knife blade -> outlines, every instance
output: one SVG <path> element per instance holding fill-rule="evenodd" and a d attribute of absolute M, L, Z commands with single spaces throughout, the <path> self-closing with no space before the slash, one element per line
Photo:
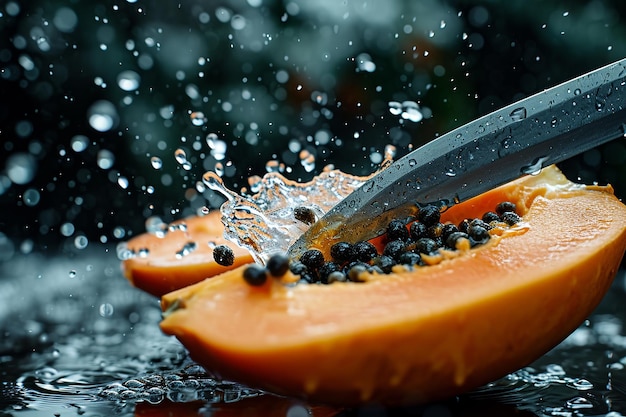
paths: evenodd
<path fill-rule="evenodd" d="M 341 241 L 354 242 L 369 239 L 383 234 L 390 219 L 413 219 L 421 205 L 435 204 L 443 208 L 458 203 L 526 174 L 531 174 L 546 166 L 559 162 L 617 138 L 626 136 L 626 58 L 618 61 L 518 101 L 455 129 L 429 142 L 399 159 L 371 178 L 332 208 L 295 241 L 288 251 L 288 256 L 294 260 L 311 247 L 319 248 L 327 257 L 331 244 Z"/>

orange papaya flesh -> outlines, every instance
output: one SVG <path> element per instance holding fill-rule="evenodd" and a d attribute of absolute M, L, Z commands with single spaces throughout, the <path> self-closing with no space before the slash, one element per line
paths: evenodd
<path fill-rule="evenodd" d="M 205 216 L 193 217 L 173 223 L 172 231 L 160 237 L 152 233 L 145 233 L 127 241 L 127 248 L 137 254 L 145 253 L 145 255 L 136 255 L 122 261 L 122 269 L 125 275 L 133 285 L 151 294 L 159 297 L 164 294 L 193 284 L 210 277 L 245 264 L 253 262 L 253 258 L 247 250 L 225 239 L 223 235 L 224 229 L 219 211 L 213 211 Z M 235 257 L 233 265 L 220 265 L 214 260 L 212 247 L 225 244 L 233 250 Z M 191 242 L 195 243 L 195 248 L 184 255 L 180 255 L 181 250 Z M 175 227 L 182 224 L 186 227 Z"/>
<path fill-rule="evenodd" d="M 608 290 L 626 248 L 626 207 L 614 196 L 610 187 L 583 187 L 570 182 L 553 166 L 534 176 L 528 176 L 498 188 L 445 211 L 443 220 L 455 221 L 480 215 L 504 200 L 515 202 L 524 221 L 515 231 L 493 238 L 486 244 L 435 265 L 383 275 L 364 273 L 365 283 L 334 283 L 330 285 L 287 285 L 273 278 L 258 288 L 246 284 L 243 278 L 244 266 L 164 296 L 161 303 L 165 312 L 161 327 L 165 333 L 177 336 L 197 362 L 220 376 L 275 393 L 329 404 L 348 405 L 368 404 L 397 405 L 423 403 L 453 396 L 494 380 L 532 362 L 560 342 L 586 318 Z M 295 279 L 287 272 L 286 281 Z"/>

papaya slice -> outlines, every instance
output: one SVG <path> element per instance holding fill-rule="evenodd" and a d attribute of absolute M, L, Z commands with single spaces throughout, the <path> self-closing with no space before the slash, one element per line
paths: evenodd
<path fill-rule="evenodd" d="M 216 375 L 275 393 L 328 404 L 347 405 L 371 404 L 396 405 L 424 403 L 456 395 L 501 377 L 532 362 L 560 342 L 580 324 L 598 304 L 610 286 L 626 247 L 626 208 L 613 194 L 611 187 L 575 185 L 553 166 L 534 176 L 524 177 L 460 204 L 444 212 L 443 221 L 479 216 L 503 200 L 514 201 L 523 220 L 519 227 L 465 253 L 434 265 L 384 274 L 364 273 L 364 283 L 338 282 L 328 285 L 284 284 L 291 279 L 289 271 L 282 281 L 270 278 L 262 286 L 251 286 L 243 280 L 246 265 L 162 297 L 162 306 L 165 312 L 161 327 L 164 332 L 175 336 L 185 345 L 194 359 Z"/>
<path fill-rule="evenodd" d="M 144 233 L 130 240 L 126 244 L 128 249 L 136 254 L 122 262 L 122 269 L 124 274 L 133 285 L 157 297 L 177 289 L 182 288 L 241 265 L 253 262 L 253 258 L 247 250 L 228 241 L 223 237 L 224 229 L 219 211 L 214 211 L 204 216 L 192 217 L 174 223 L 169 227 L 170 231 L 161 236 L 151 233 Z M 213 258 L 213 248 L 219 245 L 226 245 L 231 248 L 234 254 L 234 261 L 232 265 L 220 265 Z"/>

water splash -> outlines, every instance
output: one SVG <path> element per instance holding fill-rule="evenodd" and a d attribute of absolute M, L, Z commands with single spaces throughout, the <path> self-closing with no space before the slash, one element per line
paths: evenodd
<path fill-rule="evenodd" d="M 298 237 L 308 229 L 309 224 L 301 220 L 297 214 L 303 208 L 313 213 L 316 218 L 322 217 L 333 206 L 363 184 L 369 177 L 358 177 L 327 168 L 320 175 L 305 183 L 299 183 L 288 179 L 278 172 L 268 172 L 263 178 L 255 177 L 249 183 L 254 194 L 243 193 L 239 194 L 227 188 L 220 177 L 214 172 L 209 171 L 203 175 L 203 182 L 207 188 L 220 193 L 227 199 L 221 207 L 222 219 L 226 229 L 225 234 L 226 238 L 250 250 L 257 261 L 263 263 L 271 255 L 278 252 L 285 252 Z M 390 149 L 385 155 L 393 155 Z"/>

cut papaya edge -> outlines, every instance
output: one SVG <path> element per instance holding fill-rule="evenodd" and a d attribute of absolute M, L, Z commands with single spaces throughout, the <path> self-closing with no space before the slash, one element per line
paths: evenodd
<path fill-rule="evenodd" d="M 482 246 L 454 254 L 431 266 L 395 270 L 389 275 L 362 273 L 363 283 L 334 283 L 330 285 L 287 285 L 274 278 L 257 288 L 246 284 L 242 276 L 245 265 L 163 296 L 161 305 L 168 313 L 160 325 L 165 333 L 177 336 L 194 360 L 216 375 L 274 393 L 320 403 L 347 406 L 365 404 L 400 405 L 424 403 L 457 395 L 497 379 L 531 363 L 559 343 L 581 324 L 599 303 L 610 286 L 626 248 L 626 207 L 615 197 L 611 186 L 584 186 L 570 182 L 556 167 L 544 168 L 539 175 L 524 177 L 450 208 L 442 216 L 442 222 L 478 216 L 504 200 L 515 202 L 524 223 L 498 235 Z M 288 271 L 285 279 L 294 279 Z"/>

